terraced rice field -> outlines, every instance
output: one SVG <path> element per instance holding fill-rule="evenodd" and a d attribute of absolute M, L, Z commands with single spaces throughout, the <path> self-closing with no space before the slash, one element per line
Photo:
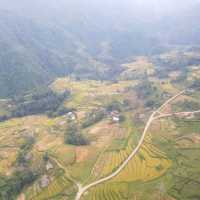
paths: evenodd
<path fill-rule="evenodd" d="M 137 83 L 134 81 L 121 81 L 120 83 L 116 83 L 106 82 L 102 83 L 98 81 L 82 81 L 80 82 L 74 81 L 69 78 L 58 78 L 51 86 L 52 89 L 58 92 L 62 91 L 66 89 L 70 89 L 72 92 L 73 90 L 71 99 L 65 102 L 65 106 L 70 107 L 75 107 L 83 111 L 88 111 L 94 107 L 104 104 L 110 100 L 108 99 L 114 99 L 116 98 L 118 100 L 123 96 L 119 94 L 126 88 L 131 85 L 131 86 Z"/>
<path fill-rule="evenodd" d="M 101 175 L 101 177 L 103 177 L 109 174 L 119 166 L 130 154 L 132 150 L 133 145 L 131 141 L 130 141 L 125 149 L 124 149 L 117 151 L 111 151 L 106 153 L 108 158 L 107 161 L 103 167 Z"/>
<path fill-rule="evenodd" d="M 131 199 L 127 196 L 129 189 L 128 184 L 136 182 L 147 182 L 155 179 L 162 176 L 169 169 L 171 165 L 171 161 L 167 158 L 165 153 L 161 151 L 157 148 L 151 143 L 151 135 L 148 135 L 146 138 L 144 143 L 141 148 L 137 154 L 128 164 L 123 170 L 120 174 L 107 183 L 94 187 L 87 195 L 87 192 L 84 198 L 88 200 L 116 200 Z M 103 168 L 101 176 L 105 176 L 110 173 L 119 166 L 121 162 L 127 158 L 130 153 L 132 149 L 131 147 L 131 143 L 129 143 L 128 147 L 122 151 L 110 153 L 110 160 Z"/>
<path fill-rule="evenodd" d="M 123 200 L 128 199 L 128 193 L 129 193 L 128 189 L 127 184 L 121 183 L 123 184 L 104 184 L 100 186 L 94 188 L 90 193 L 86 194 L 84 200 L 88 199 L 93 200 Z"/>
<path fill-rule="evenodd" d="M 128 127 L 125 129 L 127 130 L 125 135 L 123 136 L 124 138 L 114 140 L 101 156 L 100 156 L 95 165 L 93 169 L 91 174 L 92 180 L 96 180 L 112 173 L 115 169 L 119 167 L 119 166 L 123 161 L 127 159 L 135 145 L 135 141 L 137 136 L 135 129 L 127 116 L 127 120 L 124 124 L 124 126 Z"/>
<path fill-rule="evenodd" d="M 27 189 L 26 195 L 26 199 L 31 200 L 47 200 L 53 198 L 51 197 L 55 197 L 71 187 L 72 187 L 72 184 L 65 176 L 61 175 L 53 180 L 48 186 L 41 191 L 39 184 L 40 183 L 35 183 L 28 191 Z"/>
<path fill-rule="evenodd" d="M 171 164 L 169 160 L 166 158 L 164 154 L 160 152 L 157 148 L 153 148 L 153 146 L 148 144 L 144 144 L 140 151 L 138 152 L 137 156 L 134 157 L 125 168 L 114 180 L 119 182 L 122 181 L 132 182 L 133 181 L 148 181 L 153 179 L 159 177 L 164 174 Z"/>

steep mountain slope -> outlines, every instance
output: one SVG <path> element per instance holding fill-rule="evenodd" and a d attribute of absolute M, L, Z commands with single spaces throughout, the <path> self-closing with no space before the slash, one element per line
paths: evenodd
<path fill-rule="evenodd" d="M 0 49 L 2 49 L 0 56 L 0 69 L 1 75 L 0 80 L 1 96 L 10 96 L 23 92 L 41 84 L 47 83 L 57 76 L 61 76 L 72 73 L 79 77 L 97 79 L 109 79 L 111 74 L 113 77 L 120 69 L 116 55 L 120 58 L 130 55 L 129 48 L 134 51 L 136 47 L 130 47 L 129 42 L 129 38 L 133 41 L 137 42 L 137 37 L 133 38 L 130 38 L 130 33 L 123 33 L 113 34 L 113 39 L 110 35 L 106 41 L 105 31 L 101 31 L 100 27 L 91 25 L 88 27 L 81 23 L 74 25 L 68 25 L 70 31 L 61 24 L 57 25 L 53 23 L 46 25 L 45 23 L 41 23 L 9 12 L 1 12 L 0 15 Z M 140 48 L 136 51 L 139 52 Z M 109 34 L 112 34 L 112 30 Z M 143 46 L 141 49 L 145 49 Z"/>
<path fill-rule="evenodd" d="M 0 57 L 0 87 L 1 89 L 0 96 L 8 96 L 22 92 L 41 84 L 47 83 L 57 76 L 65 75 L 71 73 L 75 70 L 77 73 L 82 72 L 80 67 L 84 67 L 85 74 L 88 72 L 86 64 L 93 63 L 98 64 L 86 51 L 80 41 L 79 41 L 73 35 L 59 27 L 42 24 L 42 25 L 30 19 L 25 18 L 9 12 L 0 12 L 0 50 L 1 48 Z M 88 70 L 92 71 L 92 69 L 88 69 Z"/>
<path fill-rule="evenodd" d="M 29 20 L 9 14 L 4 12 L 0 14 L 0 39 L 1 37 L 0 46 L 1 51 L 0 56 L 0 66 L 1 76 L 0 81 L 1 95 L 9 95 L 18 93 L 18 92 L 27 90 L 36 85 L 50 81 L 55 75 L 58 75 L 64 72 L 63 65 L 62 61 L 60 61 L 62 56 L 60 51 L 58 57 L 57 52 L 58 50 L 63 48 L 60 44 L 64 44 L 60 41 L 64 41 L 60 38 L 62 36 L 56 37 L 51 29 L 45 28 Z"/>

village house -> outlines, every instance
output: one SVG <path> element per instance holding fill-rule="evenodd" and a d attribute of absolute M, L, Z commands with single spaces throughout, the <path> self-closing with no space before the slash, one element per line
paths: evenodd
<path fill-rule="evenodd" d="M 52 169 L 53 169 L 53 165 L 49 160 L 46 165 L 46 170 L 48 171 Z"/>
<path fill-rule="evenodd" d="M 66 115 L 67 119 L 73 121 L 77 119 L 77 117 L 76 113 L 72 112 L 68 112 Z"/>
<path fill-rule="evenodd" d="M 120 121 L 120 113 L 117 111 L 112 111 L 110 115 L 111 115 L 112 122 L 117 123 Z"/>

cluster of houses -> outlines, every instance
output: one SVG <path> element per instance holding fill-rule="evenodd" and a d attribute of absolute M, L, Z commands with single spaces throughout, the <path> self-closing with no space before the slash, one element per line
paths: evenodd
<path fill-rule="evenodd" d="M 109 117 L 113 124 L 114 123 L 119 123 L 121 120 L 121 115 L 119 111 L 115 110 L 116 111 L 110 111 L 112 112 L 108 113 Z M 49 176 L 46 174 L 42 176 L 40 180 L 40 186 L 43 188 L 48 186 L 51 180 Z M 72 121 L 77 120 L 77 114 L 74 112 L 68 112 L 65 116 L 66 119 Z M 46 168 L 47 172 L 52 169 L 53 169 L 53 165 L 49 160 L 46 164 Z"/>
<path fill-rule="evenodd" d="M 71 111 L 72 112 L 68 112 L 68 113 L 64 115 L 65 119 L 65 120 L 62 121 L 58 124 L 61 126 L 65 125 L 67 122 L 68 121 L 74 121 L 78 119 L 76 118 L 78 118 L 76 113 Z"/>
<path fill-rule="evenodd" d="M 122 119 L 123 117 L 119 111 L 115 110 L 113 111 L 112 111 L 108 113 L 107 114 L 108 117 L 112 123 L 119 123 Z M 70 112 L 69 112 L 64 116 L 66 120 L 65 120 L 61 122 L 60 121 L 60 125 L 62 125 L 66 124 L 67 121 L 76 121 L 78 118 L 77 113 L 72 111 Z"/>

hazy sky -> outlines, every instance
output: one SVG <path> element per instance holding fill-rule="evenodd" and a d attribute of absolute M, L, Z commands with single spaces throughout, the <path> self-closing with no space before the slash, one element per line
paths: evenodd
<path fill-rule="evenodd" d="M 186 38 L 195 38 L 199 36 L 200 25 L 199 21 L 200 15 L 200 0 L 18 0 L 0 0 L 0 10 L 8 10 L 12 13 L 16 13 L 24 16 L 20 20 L 24 17 L 32 18 L 34 22 L 53 27 L 61 27 L 72 32 L 74 35 L 74 32 L 78 33 L 83 32 L 82 37 L 89 35 L 93 37 L 99 34 L 96 32 L 101 32 L 101 35 L 112 34 L 118 31 L 121 33 L 140 32 L 146 34 L 150 37 L 156 34 L 172 38 L 171 35 L 176 39 L 184 35 L 182 40 L 186 42 Z M 167 40 L 165 37 L 163 40 Z"/>
<path fill-rule="evenodd" d="M 18 1 L 12 0 L 0 0 L 0 8 L 3 9 L 14 9 L 14 8 L 31 10 L 37 9 L 41 11 L 41 8 L 45 13 L 45 8 L 61 9 L 63 8 L 69 10 L 69 8 L 78 9 L 82 8 L 87 9 L 93 8 L 96 9 L 100 8 L 101 9 L 105 8 L 114 9 L 123 9 L 123 8 L 135 10 L 135 8 L 139 9 L 141 11 L 149 9 L 149 11 L 156 11 L 161 13 L 163 12 L 167 12 L 184 8 L 186 8 L 200 2 L 200 0 L 33 0 L 35 1 L 23 0 Z"/>
<path fill-rule="evenodd" d="M 14 0 L 0 0 L 0 10 L 9 10 L 13 12 L 16 12 L 21 15 L 25 15 L 27 17 L 32 17 L 37 18 L 40 20 L 44 19 L 53 20 L 53 19 L 69 21 L 68 19 L 76 20 L 76 18 L 80 19 L 80 15 L 83 19 L 85 17 L 94 18 L 98 18 L 103 20 L 107 18 L 112 19 L 109 21 L 115 20 L 117 23 L 117 20 L 130 21 L 136 18 L 143 20 L 152 20 L 161 18 L 167 16 L 173 16 L 175 17 L 181 15 L 187 16 L 192 14 L 191 10 L 195 9 L 199 10 L 196 7 L 200 8 L 200 0 L 32 0 L 22 0 L 18 1 Z"/>

